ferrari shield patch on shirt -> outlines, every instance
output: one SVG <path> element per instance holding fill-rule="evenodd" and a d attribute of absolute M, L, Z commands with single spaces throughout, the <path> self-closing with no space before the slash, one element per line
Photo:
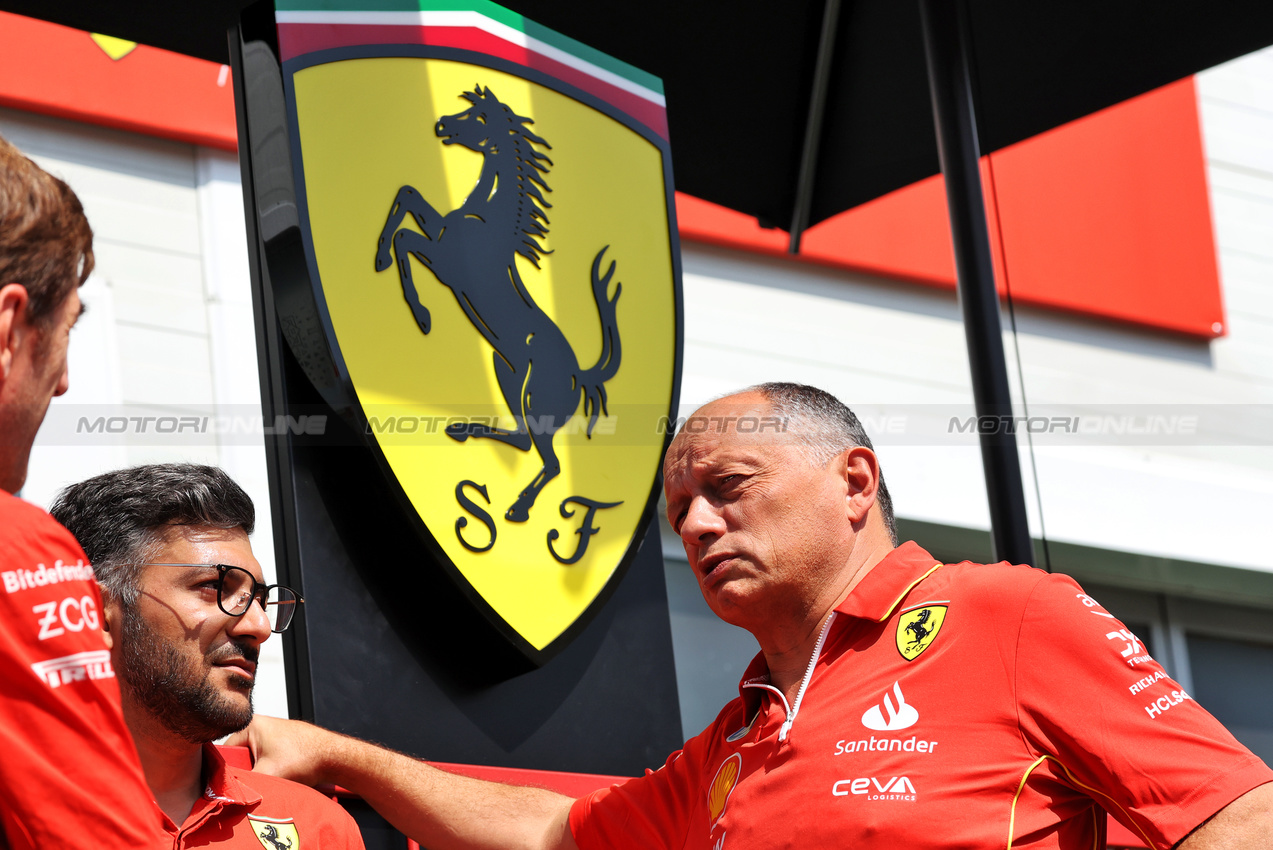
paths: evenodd
<path fill-rule="evenodd" d="M 903 613 L 898 623 L 896 635 L 896 645 L 902 656 L 909 661 L 914 660 L 932 644 L 941 628 L 947 611 L 947 605 L 927 603 Z"/>
<path fill-rule="evenodd" d="M 248 820 L 252 827 L 255 834 L 262 845 L 267 850 L 299 850 L 299 837 L 295 824 L 290 820 L 280 820 L 249 816 Z"/>

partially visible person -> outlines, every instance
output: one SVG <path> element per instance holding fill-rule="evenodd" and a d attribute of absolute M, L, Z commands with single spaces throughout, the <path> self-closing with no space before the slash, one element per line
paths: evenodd
<path fill-rule="evenodd" d="M 69 334 L 82 310 L 77 290 L 93 269 L 92 233 L 78 198 L 64 182 L 45 172 L 0 137 L 0 581 L 0 848 L 132 848 L 161 846 L 166 840 L 120 708 L 120 697 L 110 656 L 101 632 L 101 601 L 90 565 L 74 538 L 40 509 L 14 496 L 25 483 L 30 450 L 51 399 L 68 389 L 67 355 Z"/>
<path fill-rule="evenodd" d="M 192 464 L 158 464 L 109 472 L 66 488 L 51 507 L 52 514 L 81 541 L 93 564 L 106 599 L 101 622 L 122 687 L 124 717 L 137 743 L 146 779 L 163 813 L 172 848 L 213 846 L 298 850 L 302 847 L 362 850 L 363 843 L 355 822 L 337 803 L 305 785 L 230 767 L 212 742 L 247 726 L 253 715 L 252 696 L 260 644 L 289 625 L 301 600 L 288 587 L 263 584 L 262 570 L 249 545 L 256 517 L 251 499 L 222 469 Z"/>

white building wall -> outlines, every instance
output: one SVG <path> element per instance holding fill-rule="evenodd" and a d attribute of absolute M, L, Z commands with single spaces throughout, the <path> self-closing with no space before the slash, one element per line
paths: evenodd
<path fill-rule="evenodd" d="M 1273 411 L 1273 364 L 1273 129 L 1273 51 L 1264 51 L 1199 75 L 1201 113 L 1229 334 L 1213 343 L 1035 309 L 1016 310 L 1017 337 L 1004 333 L 1016 400 L 1029 402 L 1029 412 L 1099 419 L 1106 416 L 1207 414 L 1206 405 L 1228 405 L 1219 431 L 1205 424 L 1198 434 L 1105 445 L 1078 436 L 1036 440 L 1034 465 L 1021 438 L 1033 532 L 1040 535 L 1040 501 L 1049 538 L 1081 545 L 1273 572 L 1265 531 L 1273 509 Z M 765 380 L 795 380 L 825 387 L 854 407 L 874 431 L 899 516 L 943 525 L 985 529 L 989 523 L 979 455 L 974 440 L 914 428 L 936 405 L 959 404 L 970 414 L 971 388 L 962 326 L 954 293 L 690 244 L 685 249 L 686 334 L 683 403 L 690 408 L 732 388 Z M 1229 438 L 1223 431 L 1238 431 L 1247 445 L 1216 445 Z M 906 422 L 897 436 L 886 433 L 900 415 Z M 1038 499 L 1031 476 L 1038 466 Z"/>

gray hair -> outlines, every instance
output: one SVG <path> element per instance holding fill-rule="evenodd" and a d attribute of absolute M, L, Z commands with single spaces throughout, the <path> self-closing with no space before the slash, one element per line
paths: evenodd
<path fill-rule="evenodd" d="M 255 512 L 251 497 L 220 468 L 185 463 L 144 465 L 105 473 L 62 490 L 49 512 L 78 539 L 93 566 L 98 581 L 105 593 L 131 608 L 138 598 L 139 564 L 149 560 L 151 552 L 163 542 L 165 530 L 172 526 L 204 526 L 225 529 L 241 528 L 250 535 L 255 525 Z"/>
<path fill-rule="evenodd" d="M 863 447 L 874 450 L 871 440 L 857 417 L 849 408 L 828 392 L 808 385 L 784 382 L 769 382 L 748 387 L 738 392 L 757 392 L 768 400 L 773 410 L 786 424 L 786 433 L 795 437 L 809 462 L 820 469 L 845 450 L 856 447 Z M 876 500 L 894 546 L 899 542 L 892 502 L 881 471 Z"/>

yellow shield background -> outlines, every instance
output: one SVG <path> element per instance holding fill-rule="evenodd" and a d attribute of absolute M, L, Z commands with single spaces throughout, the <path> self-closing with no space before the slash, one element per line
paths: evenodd
<path fill-rule="evenodd" d="M 676 291 L 663 152 L 642 135 L 603 112 L 539 83 L 478 65 L 433 57 L 352 58 L 298 69 L 292 80 L 304 180 L 304 200 L 317 275 L 341 357 L 371 430 L 400 487 L 456 569 L 493 610 L 537 651 L 545 648 L 584 613 L 617 569 L 641 520 L 660 465 L 664 434 L 659 421 L 669 414 L 676 369 Z M 577 420 L 553 440 L 563 471 L 543 489 L 526 523 L 508 522 L 503 513 L 542 467 L 539 455 L 489 440 L 455 441 L 444 434 L 446 419 L 498 414 L 512 421 L 493 372 L 492 352 L 446 287 L 413 259 L 415 285 L 433 320 L 428 336 L 414 322 L 394 267 L 377 274 L 373 263 L 381 230 L 399 187 L 410 184 L 441 214 L 459 207 L 476 184 L 483 156 L 458 145 L 444 146 L 433 130 L 438 119 L 469 107 L 460 96 L 477 85 L 490 89 L 550 144 L 548 231 L 539 270 L 520 256 L 514 262 L 530 294 L 566 335 L 582 368 L 595 364 L 602 348 L 601 329 L 589 279 L 593 257 L 604 246 L 623 290 L 616 309 L 623 362 L 606 387 L 610 416 L 600 418 L 590 440 Z M 600 527 L 579 563 L 563 566 L 547 549 L 551 530 L 558 553 L 573 553 L 583 509 L 564 519 L 558 508 L 570 495 L 623 504 L 597 512 L 593 525 Z M 466 518 L 465 538 L 480 548 L 490 539 L 485 526 L 456 502 L 456 485 L 465 480 L 487 487 L 489 505 L 470 487 L 466 494 L 489 512 L 496 526 L 496 544 L 484 553 L 469 552 L 457 538 L 456 520 Z M 490 248 L 513 257 L 512 247 L 493 242 Z"/>

